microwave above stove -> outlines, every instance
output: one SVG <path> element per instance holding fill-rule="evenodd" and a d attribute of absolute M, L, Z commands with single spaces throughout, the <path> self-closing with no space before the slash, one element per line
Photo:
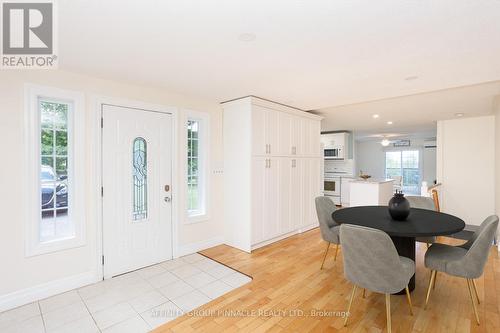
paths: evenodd
<path fill-rule="evenodd" d="M 323 149 L 323 153 L 324 159 L 335 159 L 340 160 L 344 159 L 344 151 L 343 147 L 326 147 Z"/>

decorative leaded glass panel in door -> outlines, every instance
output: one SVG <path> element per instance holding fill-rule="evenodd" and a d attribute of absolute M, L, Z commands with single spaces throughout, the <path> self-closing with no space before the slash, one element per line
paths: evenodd
<path fill-rule="evenodd" d="M 147 218 L 148 211 L 147 188 L 147 141 L 143 138 L 139 137 L 133 140 L 133 166 L 132 173 L 133 177 L 132 192 L 132 206 L 133 204 L 132 217 L 133 221 L 139 221 Z"/>

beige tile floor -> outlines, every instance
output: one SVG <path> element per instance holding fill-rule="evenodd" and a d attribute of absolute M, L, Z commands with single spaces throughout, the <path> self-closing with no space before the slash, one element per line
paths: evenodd
<path fill-rule="evenodd" d="M 147 332 L 232 290 L 251 281 L 249 277 L 203 256 L 199 254 L 193 254 L 181 258 L 168 261 L 61 294 L 7 311 L 0 314 L 0 332 L 5 333 L 15 332 L 46 333 L 80 332 L 84 333 L 103 332 L 137 333 Z"/>

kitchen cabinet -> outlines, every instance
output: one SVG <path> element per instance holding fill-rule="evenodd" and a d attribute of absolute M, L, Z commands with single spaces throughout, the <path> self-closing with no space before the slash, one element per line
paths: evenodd
<path fill-rule="evenodd" d="M 307 230 L 318 225 L 313 199 L 321 194 L 320 117 L 312 114 L 254 97 L 248 97 L 222 104 L 224 112 L 224 154 L 225 158 L 224 171 L 224 226 L 226 243 L 247 252 L 293 234 Z"/>
<path fill-rule="evenodd" d="M 354 180 L 354 178 L 352 177 L 341 177 L 341 203 L 340 203 L 343 207 L 347 207 L 349 206 L 350 198 L 350 182 Z"/>
<path fill-rule="evenodd" d="M 253 141 L 252 146 L 254 155 L 262 156 L 263 155 L 270 155 L 274 153 L 278 150 L 279 142 L 279 123 L 278 114 L 272 110 L 263 107 L 255 106 L 252 111 L 252 137 Z"/>
<path fill-rule="evenodd" d="M 342 151 L 340 159 L 353 159 L 352 144 L 352 138 L 349 132 L 340 132 L 338 133 L 325 133 L 321 135 L 321 145 L 326 149 L 338 149 Z"/>
<path fill-rule="evenodd" d="M 288 198 L 290 202 L 290 208 L 289 212 L 290 216 L 289 231 L 300 229 L 302 224 L 303 208 L 303 180 L 306 176 L 304 170 L 304 163 L 303 159 L 291 158 L 290 179 L 290 190 Z"/>
<path fill-rule="evenodd" d="M 315 205 L 315 198 L 321 195 L 321 172 L 316 171 L 321 169 L 320 160 L 312 158 L 303 159 L 303 172 L 304 176 L 302 180 L 302 200 L 303 210 L 302 219 L 299 225 L 299 228 L 306 230 L 311 226 L 318 223 Z"/>
<path fill-rule="evenodd" d="M 294 150 L 293 145 L 292 139 L 294 135 L 293 136 L 293 131 L 292 124 L 294 120 L 293 116 L 287 113 L 283 112 L 278 112 L 279 126 L 279 136 L 278 155 L 283 156 L 292 155 Z"/>
<path fill-rule="evenodd" d="M 303 119 L 302 117 L 296 116 L 292 116 L 291 119 L 291 151 L 293 156 L 305 156 L 305 125 L 308 121 Z"/>

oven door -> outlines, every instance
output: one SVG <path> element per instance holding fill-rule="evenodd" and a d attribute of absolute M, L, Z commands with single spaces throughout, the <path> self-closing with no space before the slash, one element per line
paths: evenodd
<path fill-rule="evenodd" d="M 340 196 L 340 181 L 339 179 L 325 178 L 324 181 L 323 189 L 324 195 L 335 196 Z"/>

